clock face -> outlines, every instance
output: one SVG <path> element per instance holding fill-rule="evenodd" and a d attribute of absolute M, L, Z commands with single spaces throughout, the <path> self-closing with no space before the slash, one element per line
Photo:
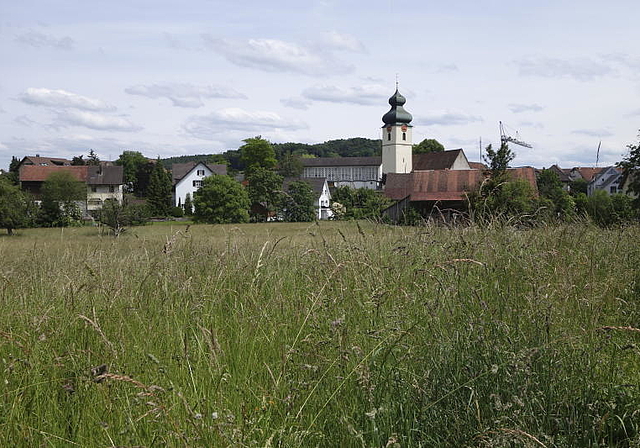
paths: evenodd
<path fill-rule="evenodd" d="M 391 132 L 392 128 L 393 127 L 389 126 L 385 129 L 387 129 L 387 132 Z"/>
<path fill-rule="evenodd" d="M 401 128 L 403 132 L 406 132 L 408 128 L 406 125 L 403 125 Z"/>

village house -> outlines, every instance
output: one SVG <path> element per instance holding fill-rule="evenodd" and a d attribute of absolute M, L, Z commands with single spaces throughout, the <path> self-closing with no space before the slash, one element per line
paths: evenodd
<path fill-rule="evenodd" d="M 590 197 L 598 190 L 604 191 L 609 195 L 620 193 L 622 190 L 621 186 L 622 178 L 622 170 L 613 166 L 608 166 L 610 167 L 603 168 L 593 176 L 587 187 L 587 193 Z"/>
<path fill-rule="evenodd" d="M 72 161 L 64 158 L 45 157 L 41 157 L 38 153 L 36 156 L 26 156 L 22 159 L 18 165 L 18 170 L 23 166 L 31 165 L 40 166 L 70 166 Z"/>
<path fill-rule="evenodd" d="M 203 180 L 208 177 L 215 174 L 220 175 L 227 175 L 227 166 L 223 164 L 211 164 L 203 162 L 188 162 L 186 163 L 179 163 L 173 164 L 171 168 L 172 176 L 173 201 L 175 206 L 180 207 L 184 206 L 187 194 L 193 201 L 193 195 L 202 185 Z"/>
<path fill-rule="evenodd" d="M 295 181 L 302 181 L 308 183 L 312 188 L 314 195 L 314 206 L 316 210 L 316 219 L 321 220 L 325 220 L 329 219 L 333 216 L 333 212 L 330 207 L 331 203 L 331 195 L 327 179 L 325 178 L 308 178 L 302 177 L 300 178 L 286 178 L 283 182 L 283 191 L 288 191 L 290 184 Z"/>
<path fill-rule="evenodd" d="M 41 201 L 41 191 L 43 183 L 55 172 L 68 172 L 77 180 L 86 184 L 87 190 L 87 199 L 79 204 L 84 214 L 101 209 L 105 201 L 112 200 L 122 203 L 123 197 L 123 166 L 82 166 L 27 164 L 19 168 L 19 181 L 21 189 L 32 194 L 37 201 Z"/>

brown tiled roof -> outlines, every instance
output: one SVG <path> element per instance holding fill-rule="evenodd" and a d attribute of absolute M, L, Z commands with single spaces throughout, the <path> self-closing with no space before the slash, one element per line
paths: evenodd
<path fill-rule="evenodd" d="M 87 182 L 88 166 L 51 166 L 29 165 L 23 165 L 19 171 L 19 180 L 22 182 L 44 182 L 52 173 L 64 171 L 71 173 L 78 181 Z"/>
<path fill-rule="evenodd" d="M 571 171 L 575 170 L 578 171 L 582 178 L 589 182 L 604 168 L 581 167 L 576 167 Z"/>
<path fill-rule="evenodd" d="M 471 169 L 481 170 L 485 170 L 489 168 L 483 163 L 479 162 L 468 162 Z"/>
<path fill-rule="evenodd" d="M 571 180 L 568 174 L 570 170 L 560 168 L 559 166 L 554 164 L 548 169 L 554 171 L 558 176 L 561 182 L 568 182 Z"/>
<path fill-rule="evenodd" d="M 32 165 L 40 165 L 45 164 L 48 166 L 62 166 L 71 164 L 71 160 L 63 158 L 48 157 L 32 156 L 26 156 L 22 159 L 21 164 L 22 166 L 34 164 Z"/>
<path fill-rule="evenodd" d="M 227 165 L 223 164 L 211 164 L 203 162 L 187 162 L 185 163 L 174 163 L 171 168 L 172 176 L 172 181 L 174 185 L 176 184 L 199 164 L 202 163 L 210 170 L 215 174 L 222 175 L 227 175 Z"/>
<path fill-rule="evenodd" d="M 123 184 L 123 166 L 87 166 L 87 184 L 92 185 L 119 185 Z"/>
<path fill-rule="evenodd" d="M 450 150 L 438 152 L 434 152 L 419 154 L 414 154 L 412 158 L 413 160 L 413 171 L 424 170 L 438 170 L 451 169 L 455 161 L 463 151 L 460 148 L 455 150 Z"/>
<path fill-rule="evenodd" d="M 311 158 L 302 158 L 301 161 L 304 167 L 322 167 L 351 166 L 379 166 L 382 162 L 382 157 L 337 157 L 329 158 L 325 157 Z"/>
<path fill-rule="evenodd" d="M 407 174 L 387 174 L 384 195 L 392 199 L 400 200 L 410 196 L 410 201 L 457 201 L 464 200 L 467 193 L 477 187 L 486 177 L 483 171 L 479 170 L 433 170 L 429 171 L 417 171 Z M 524 179 L 537 191 L 535 172 L 534 168 L 519 168 L 507 170 L 513 179 Z"/>

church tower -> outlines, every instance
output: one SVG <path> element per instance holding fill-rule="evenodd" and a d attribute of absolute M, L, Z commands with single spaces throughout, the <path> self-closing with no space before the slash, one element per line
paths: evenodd
<path fill-rule="evenodd" d="M 393 96 L 388 100 L 392 108 L 381 118 L 384 123 L 382 130 L 382 170 L 383 174 L 392 173 L 410 173 L 412 170 L 412 125 L 410 124 L 413 116 L 402 107 L 407 101 L 399 92 L 396 85 L 396 90 Z"/>

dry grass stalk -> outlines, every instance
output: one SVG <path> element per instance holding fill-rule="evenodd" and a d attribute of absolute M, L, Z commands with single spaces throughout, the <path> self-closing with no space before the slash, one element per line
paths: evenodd
<path fill-rule="evenodd" d="M 108 339 L 104 333 L 101 329 L 97 322 L 97 318 L 95 315 L 95 309 L 93 309 L 94 318 L 93 320 L 83 315 L 79 315 L 79 318 L 83 319 L 93 327 L 98 333 L 102 338 L 106 344 L 113 352 L 115 357 L 117 357 L 117 352 L 114 345 Z"/>
<path fill-rule="evenodd" d="M 616 330 L 619 331 L 625 331 L 636 332 L 640 333 L 640 329 L 629 326 L 603 326 L 598 328 L 595 330 L 606 331 Z"/>
<path fill-rule="evenodd" d="M 128 376 L 124 375 L 112 374 L 108 373 L 104 373 L 94 378 L 94 382 L 101 382 L 106 379 L 111 379 L 113 380 L 127 382 L 132 384 L 139 388 L 144 389 L 148 391 L 153 391 L 153 388 L 142 383 Z"/>

